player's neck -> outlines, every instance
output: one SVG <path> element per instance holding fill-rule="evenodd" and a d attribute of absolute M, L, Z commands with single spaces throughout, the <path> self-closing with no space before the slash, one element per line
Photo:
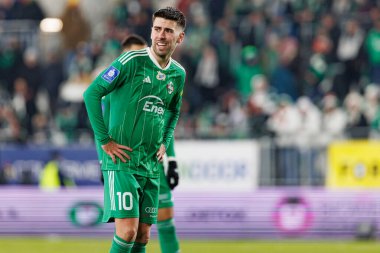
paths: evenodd
<path fill-rule="evenodd" d="M 162 57 L 156 54 L 152 48 L 149 48 L 150 51 L 153 56 L 156 59 L 157 63 L 162 67 L 160 68 L 165 68 L 168 64 L 170 60 L 171 54 L 166 55 L 166 57 Z"/>

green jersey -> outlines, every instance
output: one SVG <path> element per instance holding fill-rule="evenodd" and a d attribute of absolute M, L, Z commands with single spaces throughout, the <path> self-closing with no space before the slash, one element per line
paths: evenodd
<path fill-rule="evenodd" d="M 103 115 L 103 119 L 106 126 L 106 128 L 109 124 L 109 120 L 110 100 L 110 95 L 106 95 L 108 96 L 104 96 L 101 101 L 101 106 Z M 106 155 L 101 146 L 100 142 L 95 139 L 97 153 L 100 164 L 102 164 L 103 156 Z M 175 157 L 174 142 L 174 137 L 173 137 L 170 142 L 167 148 L 166 153 L 168 157 Z"/>
<path fill-rule="evenodd" d="M 108 95 L 106 96 L 104 96 L 101 101 L 101 106 L 103 115 L 103 119 L 106 127 L 108 127 L 109 123 L 109 119 L 110 101 L 110 96 Z M 106 155 L 101 146 L 100 142 L 95 138 L 96 149 L 98 156 L 99 163 L 102 164 L 103 156 L 104 155 Z"/>
<path fill-rule="evenodd" d="M 89 117 L 96 139 L 102 145 L 107 143 L 113 138 L 117 143 L 131 147 L 134 151 L 128 153 L 131 159 L 124 163 L 119 160 L 114 164 L 108 155 L 103 155 L 102 170 L 125 170 L 142 176 L 159 177 L 156 154 L 161 144 L 168 148 L 179 116 L 186 73 L 183 67 L 171 58 L 166 68 L 161 68 L 148 48 L 127 52 L 118 57 L 113 63 L 96 78 L 84 93 L 84 99 Z M 108 94 L 110 100 L 109 121 L 107 126 L 102 115 L 101 98 Z"/>

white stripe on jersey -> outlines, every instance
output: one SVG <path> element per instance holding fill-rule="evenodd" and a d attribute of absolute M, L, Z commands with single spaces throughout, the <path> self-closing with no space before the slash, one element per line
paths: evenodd
<path fill-rule="evenodd" d="M 118 60 L 122 65 L 126 64 L 128 61 L 136 57 L 141 56 L 147 56 L 147 53 L 145 52 L 129 52 L 127 53 Z"/>
<path fill-rule="evenodd" d="M 174 64 L 185 72 L 187 71 L 178 63 L 178 62 L 173 59 L 172 61 Z"/>
<path fill-rule="evenodd" d="M 115 200 L 114 189 L 114 171 L 108 171 L 108 177 L 109 190 L 111 210 L 116 210 Z"/>
<path fill-rule="evenodd" d="M 144 49 L 139 49 L 141 50 L 136 50 L 130 51 L 123 53 L 123 54 L 119 59 L 119 61 L 126 60 L 124 59 L 132 55 L 137 53 L 141 53 L 145 51 L 146 53 L 146 50 Z"/>

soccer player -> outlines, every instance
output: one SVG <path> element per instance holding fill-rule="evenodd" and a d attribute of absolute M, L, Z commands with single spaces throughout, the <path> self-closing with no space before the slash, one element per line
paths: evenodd
<path fill-rule="evenodd" d="M 179 177 L 177 169 L 178 168 L 175 156 L 174 145 L 174 138 L 172 138 L 166 152 L 168 159 L 166 177 L 163 163 L 159 163 L 160 180 L 158 214 L 158 220 L 157 225 L 161 250 L 162 253 L 174 253 L 179 252 L 179 243 L 174 223 L 174 213 L 172 195 L 171 191 L 178 185 Z M 141 37 L 135 34 L 131 34 L 122 41 L 122 46 L 123 52 L 128 52 L 132 50 L 139 50 L 144 48 L 147 46 L 147 42 Z M 109 120 L 110 100 L 109 95 L 102 97 L 102 104 L 103 118 L 106 126 L 108 126 Z M 99 142 L 96 140 L 99 162 L 101 163 L 104 153 Z M 103 175 L 100 176 L 103 183 L 104 183 Z"/>
<path fill-rule="evenodd" d="M 121 252 L 144 252 L 150 236 L 151 224 L 156 223 L 157 217 L 159 182 L 159 165 L 170 143 L 179 115 L 186 72 L 182 66 L 170 57 L 177 45 L 183 42 L 186 23 L 184 15 L 179 10 L 170 7 L 159 10 L 153 14 L 153 22 L 151 34 L 152 46 L 143 49 L 122 54 L 104 71 L 96 78 L 84 93 L 84 99 L 91 124 L 96 138 L 101 143 L 103 151 L 108 155 L 103 157 L 102 171 L 104 178 L 104 222 L 115 222 L 115 232 L 110 252 L 114 253 Z M 110 93 L 110 111 L 108 127 L 105 125 L 101 108 L 101 98 Z"/>

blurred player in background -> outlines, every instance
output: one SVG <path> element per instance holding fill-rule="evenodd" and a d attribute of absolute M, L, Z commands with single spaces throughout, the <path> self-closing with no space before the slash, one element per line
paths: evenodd
<path fill-rule="evenodd" d="M 160 171 L 160 181 L 158 215 L 158 221 L 157 225 L 161 250 L 162 253 L 174 253 L 179 252 L 179 244 L 174 223 L 174 213 L 172 196 L 171 191 L 178 185 L 179 179 L 177 162 L 175 157 L 174 144 L 174 139 L 173 137 L 167 150 L 167 172 L 165 177 L 165 172 L 164 163 L 159 163 Z M 147 47 L 147 42 L 141 37 L 135 34 L 131 34 L 122 41 L 122 49 L 124 53 L 134 50 L 139 50 Z M 102 98 L 102 104 L 103 118 L 106 126 L 108 126 L 109 121 L 110 99 L 109 101 L 110 96 L 108 95 Z M 102 156 L 105 154 L 99 142 L 95 139 L 100 165 L 102 162 Z M 104 185 L 103 174 L 101 174 L 101 180 Z"/>
<path fill-rule="evenodd" d="M 175 61 L 171 57 L 177 45 L 183 41 L 186 23 L 184 15 L 176 9 L 169 7 L 156 11 L 153 16 L 153 25 L 151 33 L 152 46 L 140 50 L 127 52 L 118 57 L 114 62 L 93 81 L 84 94 L 84 99 L 91 124 L 94 130 L 95 135 L 106 155 L 102 154 L 102 169 L 105 183 L 104 194 L 105 199 L 103 221 L 108 222 L 115 221 L 115 234 L 110 252 L 145 252 L 146 245 L 149 239 L 151 224 L 156 223 L 157 215 L 160 170 L 163 168 L 158 166 L 170 144 L 177 121 L 182 100 L 182 95 L 186 71 Z M 101 98 L 110 93 L 110 105 L 108 126 L 104 121 L 101 109 Z M 177 170 L 172 168 L 169 174 L 175 180 L 170 185 L 175 186 L 179 178 L 173 174 Z M 167 216 L 163 222 L 168 226 L 172 225 L 172 219 Z"/>
<path fill-rule="evenodd" d="M 53 190 L 58 189 L 62 187 L 65 187 L 68 180 L 64 174 L 63 173 L 61 167 L 60 162 L 62 159 L 60 153 L 57 151 L 52 151 L 50 155 L 49 161 L 47 162 L 42 171 L 39 180 L 39 184 L 40 188 L 48 190 Z"/>

